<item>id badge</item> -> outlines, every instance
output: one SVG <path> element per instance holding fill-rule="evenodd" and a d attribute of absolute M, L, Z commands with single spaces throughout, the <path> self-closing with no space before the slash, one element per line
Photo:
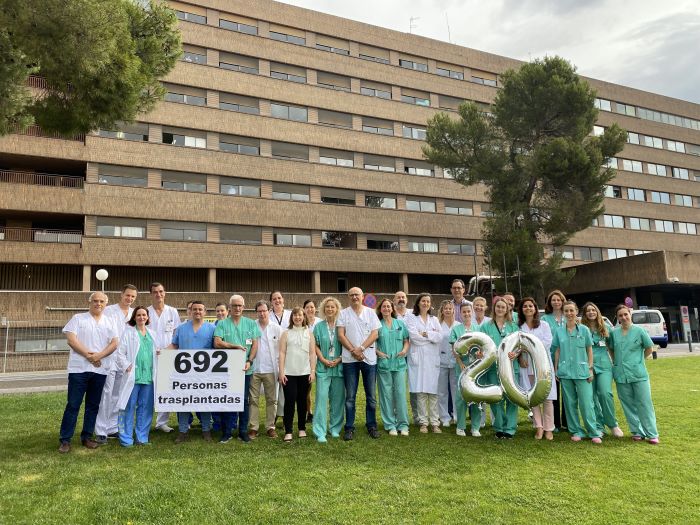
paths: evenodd
<path fill-rule="evenodd" d="M 246 339 L 245 345 L 246 344 L 247 346 L 251 346 L 252 344 L 252 339 Z"/>
<path fill-rule="evenodd" d="M 598 343 L 600 347 L 605 347 L 606 345 L 606 344 L 604 340 L 600 340 L 599 343 Z"/>

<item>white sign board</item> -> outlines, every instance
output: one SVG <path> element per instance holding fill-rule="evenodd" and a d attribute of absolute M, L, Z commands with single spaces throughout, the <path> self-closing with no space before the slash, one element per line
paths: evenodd
<path fill-rule="evenodd" d="M 157 365 L 155 411 L 160 412 L 235 412 L 243 410 L 245 375 L 244 369 L 246 353 L 239 350 L 181 350 L 163 350 L 158 357 Z"/>

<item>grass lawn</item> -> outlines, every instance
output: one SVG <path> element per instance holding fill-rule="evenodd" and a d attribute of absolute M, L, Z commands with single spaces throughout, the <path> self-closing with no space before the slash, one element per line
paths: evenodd
<path fill-rule="evenodd" d="M 659 446 L 631 442 L 620 406 L 617 413 L 626 436 L 622 441 L 607 437 L 602 446 L 570 442 L 568 434 L 557 435 L 554 442 L 537 442 L 522 410 L 518 434 L 513 441 L 496 441 L 488 428 L 481 439 L 456 437 L 453 427 L 441 435 L 421 435 L 413 426 L 409 438 L 387 436 L 372 441 L 363 430 L 364 402 L 358 398 L 358 431 L 354 442 L 331 440 L 323 446 L 310 437 L 287 444 L 262 436 L 247 446 L 236 440 L 225 445 L 203 443 L 196 428 L 189 443 L 175 447 L 172 435 L 152 432 L 153 446 L 124 449 L 114 442 L 93 452 L 82 447 L 74 436 L 72 453 L 60 456 L 57 436 L 66 393 L 0 395 L 0 524 L 209 523 L 452 523 L 525 524 L 554 523 L 599 524 L 700 523 L 698 492 L 700 485 L 700 359 L 688 357 L 648 361 L 661 439 Z"/>

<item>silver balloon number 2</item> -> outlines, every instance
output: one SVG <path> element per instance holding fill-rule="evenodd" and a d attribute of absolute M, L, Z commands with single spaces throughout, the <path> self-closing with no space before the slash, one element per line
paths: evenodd
<path fill-rule="evenodd" d="M 454 351 L 461 356 L 469 355 L 474 358 L 460 377 L 459 381 L 461 393 L 466 402 L 480 402 L 495 403 L 501 400 L 504 395 L 513 403 L 527 410 L 542 403 L 547 397 L 551 389 L 553 373 L 547 351 L 537 337 L 519 331 L 505 337 L 498 349 L 489 336 L 482 333 L 472 332 L 463 335 L 454 343 Z M 513 375 L 513 363 L 508 354 L 515 353 L 515 360 L 522 352 L 526 352 L 532 361 L 535 374 L 534 385 L 526 392 L 518 386 Z M 477 383 L 477 379 L 497 361 L 498 366 L 499 385 L 482 386 Z"/>

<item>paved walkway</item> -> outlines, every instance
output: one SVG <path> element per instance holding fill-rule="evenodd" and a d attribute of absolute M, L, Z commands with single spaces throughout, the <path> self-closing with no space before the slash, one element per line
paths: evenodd
<path fill-rule="evenodd" d="M 65 370 L 60 371 L 26 372 L 0 374 L 0 395 L 5 394 L 59 391 L 67 389 L 67 374 Z M 700 356 L 700 344 L 693 342 L 693 353 L 688 352 L 688 344 L 671 344 L 665 349 L 658 348 L 657 357 L 662 358 L 693 356 L 697 357 Z"/>

